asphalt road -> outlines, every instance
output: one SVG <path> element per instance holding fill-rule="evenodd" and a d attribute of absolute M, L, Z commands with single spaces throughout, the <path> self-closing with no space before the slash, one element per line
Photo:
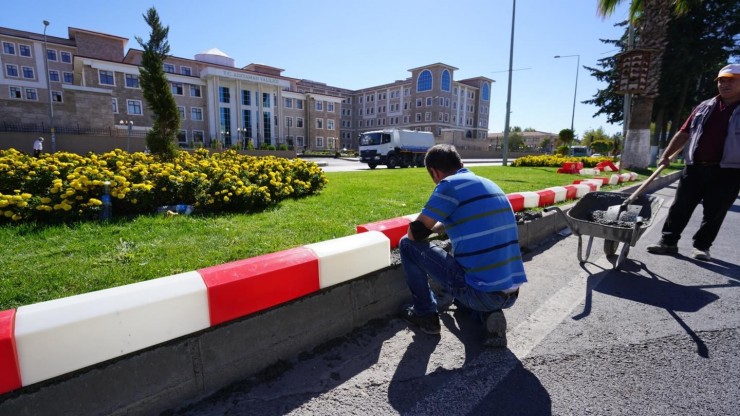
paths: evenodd
<path fill-rule="evenodd" d="M 366 163 L 361 163 L 357 160 L 350 159 L 330 158 L 308 158 L 307 160 L 315 162 L 319 164 L 325 172 L 358 171 L 372 171 Z M 471 166 L 482 166 L 501 165 L 502 159 L 467 159 L 463 161 L 463 164 Z M 387 169 L 382 165 L 375 168 L 377 169 Z M 404 170 L 401 168 L 395 168 L 399 171 Z M 414 168 L 406 168 L 410 170 Z"/>
<path fill-rule="evenodd" d="M 349 336 L 305 354 L 272 378 L 245 380 L 204 399 L 167 413 L 178 415 L 656 415 L 737 415 L 740 404 L 740 257 L 737 237 L 740 233 L 740 199 L 734 204 L 712 249 L 713 261 L 703 262 L 690 259 L 691 236 L 700 222 L 701 206 L 697 209 L 674 256 L 657 256 L 646 253 L 645 247 L 658 239 L 659 231 L 675 191 L 675 183 L 654 193 L 666 200 L 651 226 L 630 251 L 621 271 L 615 271 L 601 249 L 601 240 L 595 239 L 590 261 L 580 265 L 576 256 L 578 238 L 564 231 L 526 255 L 525 267 L 529 278 L 516 305 L 507 311 L 509 348 L 484 350 L 480 345 L 480 328 L 460 311 L 443 314 L 443 333 L 437 337 L 415 332 L 397 318 L 366 325 Z"/>

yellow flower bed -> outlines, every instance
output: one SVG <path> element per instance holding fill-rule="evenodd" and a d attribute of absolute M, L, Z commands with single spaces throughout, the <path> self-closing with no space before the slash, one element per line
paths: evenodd
<path fill-rule="evenodd" d="M 564 163 L 577 162 L 582 162 L 584 167 L 594 167 L 600 162 L 613 159 L 606 157 L 579 157 L 556 155 L 527 155 L 516 159 L 511 165 L 512 166 L 543 167 L 562 167 Z"/>
<path fill-rule="evenodd" d="M 70 153 L 45 154 L 37 159 L 10 148 L 0 152 L 0 222 L 25 221 L 38 221 L 47 222 L 94 219 L 99 216 L 102 204 L 101 199 L 106 181 L 110 181 L 110 191 L 115 215 L 134 215 L 153 212 L 155 208 L 163 205 L 188 204 L 203 212 L 253 212 L 262 210 L 286 198 L 296 198 L 317 193 L 328 183 L 324 173 L 315 163 L 274 157 L 256 157 L 240 155 L 234 151 L 210 154 L 207 149 L 200 149 L 193 153 L 181 152 L 173 162 L 162 161 L 155 156 L 143 153 L 129 154 L 119 149 L 107 153 L 82 156 Z"/>

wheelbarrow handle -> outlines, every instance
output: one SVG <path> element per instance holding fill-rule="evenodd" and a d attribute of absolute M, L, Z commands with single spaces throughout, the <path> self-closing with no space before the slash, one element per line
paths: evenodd
<path fill-rule="evenodd" d="M 633 202 L 647 187 L 662 171 L 665 167 L 665 165 L 661 164 L 656 169 L 648 178 L 648 179 L 639 186 L 621 205 L 626 206 Z M 680 149 L 670 156 L 670 161 L 677 156 L 684 149 Z"/>

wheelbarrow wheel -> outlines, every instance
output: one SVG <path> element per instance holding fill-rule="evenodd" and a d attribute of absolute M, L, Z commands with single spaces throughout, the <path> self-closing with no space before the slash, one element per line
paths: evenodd
<path fill-rule="evenodd" d="M 610 257 L 615 255 L 616 254 L 619 243 L 619 241 L 609 240 L 604 240 L 604 251 L 607 257 Z"/>

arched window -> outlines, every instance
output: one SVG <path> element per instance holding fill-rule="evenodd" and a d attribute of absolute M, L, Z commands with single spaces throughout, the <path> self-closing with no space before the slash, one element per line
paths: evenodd
<path fill-rule="evenodd" d="M 430 91 L 432 88 L 432 74 L 430 70 L 425 70 L 420 73 L 417 82 L 417 92 Z"/>
<path fill-rule="evenodd" d="M 449 71 L 445 69 L 442 73 L 441 80 L 441 90 L 449 92 L 451 88 L 451 76 Z"/>
<path fill-rule="evenodd" d="M 490 88 L 488 83 L 483 83 L 482 88 L 482 99 L 485 101 L 489 101 L 490 92 Z"/>

